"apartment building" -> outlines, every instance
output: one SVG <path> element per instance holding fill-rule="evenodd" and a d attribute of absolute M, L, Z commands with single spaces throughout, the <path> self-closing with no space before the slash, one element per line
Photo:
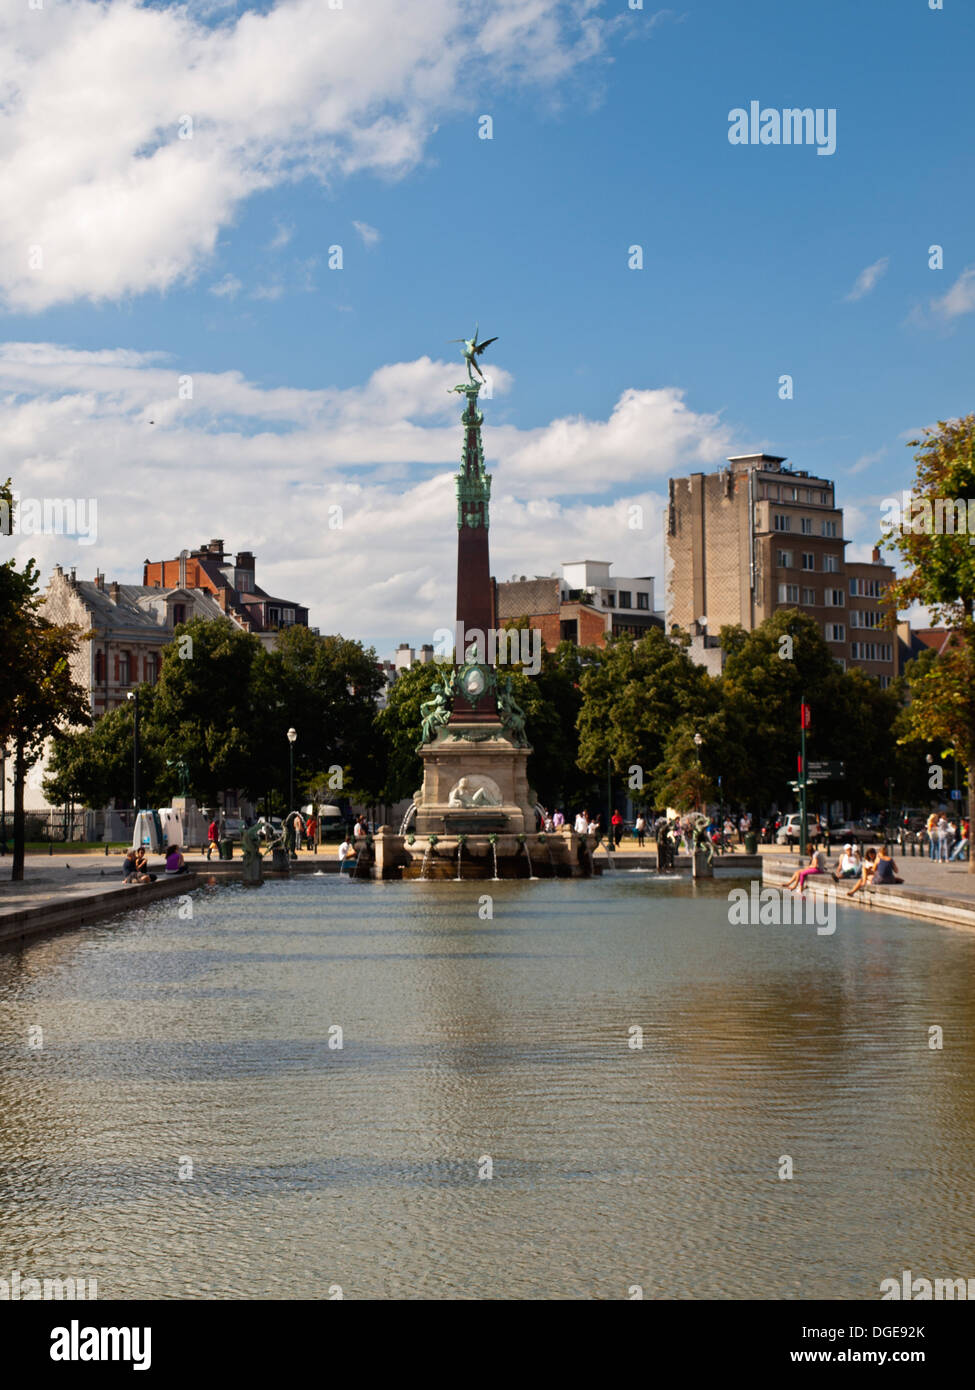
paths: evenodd
<path fill-rule="evenodd" d="M 712 648 L 722 625 L 738 624 L 751 631 L 779 609 L 797 607 L 815 618 L 838 663 L 860 666 L 886 685 L 897 672 L 897 640 L 885 624 L 880 597 L 895 574 L 875 549 L 871 562 L 847 562 L 842 509 L 836 506 L 834 481 L 786 466 L 786 458 L 762 453 L 730 457 L 726 469 L 671 480 L 667 527 L 667 625 L 689 631 L 703 646 Z"/>
<path fill-rule="evenodd" d="M 642 636 L 649 628 L 663 626 L 663 614 L 654 610 L 654 581 L 651 576 L 623 577 L 610 575 L 611 562 L 586 560 L 562 564 L 561 575 L 539 576 L 529 580 L 525 576 L 496 584 L 498 623 L 526 619 L 530 627 L 540 629 L 546 650 L 554 650 L 562 640 L 582 645 L 604 646 L 609 635 Z"/>

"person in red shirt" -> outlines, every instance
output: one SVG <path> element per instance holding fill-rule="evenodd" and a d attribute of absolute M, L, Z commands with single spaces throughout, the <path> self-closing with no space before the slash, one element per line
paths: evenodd
<path fill-rule="evenodd" d="M 617 850 L 618 849 L 622 838 L 623 830 L 623 819 L 618 810 L 615 810 L 611 818 L 612 832 Z"/>
<path fill-rule="evenodd" d="M 212 851 L 218 847 L 219 831 L 218 821 L 215 817 L 208 826 L 208 839 L 206 855 L 207 860 L 210 860 Z"/>

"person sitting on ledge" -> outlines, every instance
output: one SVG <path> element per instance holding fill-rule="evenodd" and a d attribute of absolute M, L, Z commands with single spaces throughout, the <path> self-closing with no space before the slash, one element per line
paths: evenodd
<path fill-rule="evenodd" d="M 786 891 L 791 890 L 797 890 L 802 895 L 807 877 L 824 874 L 824 871 L 819 851 L 809 851 L 809 865 L 805 868 L 797 869 L 785 886 Z"/>
<path fill-rule="evenodd" d="M 356 862 L 356 850 L 354 844 L 345 838 L 338 848 L 339 870 L 340 873 L 345 870 L 346 865 L 354 865 Z"/>
<path fill-rule="evenodd" d="M 842 878 L 855 878 L 860 876 L 860 861 L 852 842 L 845 845 L 833 875 L 834 881 L 838 882 Z"/>
<path fill-rule="evenodd" d="M 890 854 L 885 844 L 878 851 L 876 866 L 872 880 L 873 886 L 885 884 L 896 884 L 903 883 L 903 879 L 896 874 L 897 867 Z"/>
<path fill-rule="evenodd" d="M 155 881 L 157 876 L 149 871 L 149 866 L 146 851 L 144 846 L 140 846 L 136 852 L 136 867 L 139 873 L 142 877 L 141 881 L 149 882 Z"/>
<path fill-rule="evenodd" d="M 178 844 L 168 846 L 165 862 L 165 875 L 170 876 L 189 872 Z"/>
<path fill-rule="evenodd" d="M 861 865 L 861 874 L 857 883 L 849 890 L 847 895 L 850 896 L 862 890 L 864 886 L 871 882 L 877 866 L 877 851 L 872 847 L 867 850 Z"/>
<path fill-rule="evenodd" d="M 137 853 L 134 848 L 130 848 L 126 853 L 123 863 L 123 884 L 138 883 L 150 883 L 150 877 L 147 873 L 140 870 Z"/>

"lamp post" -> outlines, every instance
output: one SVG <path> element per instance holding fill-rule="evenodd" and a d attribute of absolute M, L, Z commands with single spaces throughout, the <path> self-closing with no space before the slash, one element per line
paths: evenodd
<path fill-rule="evenodd" d="M 139 702 L 137 690 L 130 690 L 126 697 L 134 703 L 133 769 L 133 793 L 134 815 L 138 816 L 141 798 L 139 771 Z"/>
<path fill-rule="evenodd" d="M 292 727 L 287 730 L 287 737 L 289 744 L 289 799 L 288 804 L 289 812 L 294 809 L 294 747 L 297 736 L 296 730 Z"/>

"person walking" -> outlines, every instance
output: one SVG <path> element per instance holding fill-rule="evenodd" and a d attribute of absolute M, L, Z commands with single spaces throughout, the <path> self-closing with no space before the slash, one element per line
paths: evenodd
<path fill-rule="evenodd" d="M 209 824 L 207 835 L 208 835 L 206 855 L 207 860 L 210 861 L 213 850 L 217 849 L 219 858 L 219 849 L 218 845 L 219 837 L 219 824 L 215 815 Z"/>
<path fill-rule="evenodd" d="M 555 830 L 559 830 L 565 825 L 565 817 L 561 810 L 556 810 L 553 816 L 553 826 Z"/>
<path fill-rule="evenodd" d="M 964 858 L 968 859 L 969 841 L 969 821 L 966 819 L 961 822 L 961 830 L 960 837 L 951 854 L 949 862 Z"/>
<path fill-rule="evenodd" d="M 639 848 L 643 848 L 645 844 L 645 840 L 647 825 L 645 817 L 642 812 L 636 818 L 634 827 Z"/>
<path fill-rule="evenodd" d="M 623 830 L 623 819 L 618 809 L 613 812 L 611 819 L 611 832 L 617 851 L 622 838 Z"/>

